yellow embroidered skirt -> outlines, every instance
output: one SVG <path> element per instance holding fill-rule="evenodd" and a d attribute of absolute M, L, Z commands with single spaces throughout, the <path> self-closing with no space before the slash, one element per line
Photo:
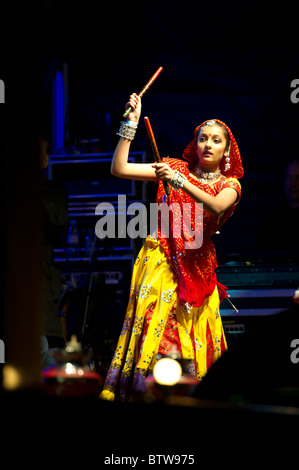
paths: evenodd
<path fill-rule="evenodd" d="M 189 313 L 181 308 L 177 303 L 177 282 L 162 248 L 158 240 L 149 236 L 139 253 L 134 265 L 131 284 L 130 297 L 123 326 L 101 395 L 103 399 L 113 400 L 117 391 L 121 399 L 125 399 L 131 390 L 142 390 L 144 378 L 151 373 L 155 363 L 157 354 L 167 354 L 171 351 L 176 350 L 181 354 L 182 358 L 191 360 L 193 365 L 193 374 L 199 381 L 205 375 L 209 367 L 217 360 L 227 347 L 219 311 L 219 297 L 217 287 L 201 308 L 193 308 Z"/>

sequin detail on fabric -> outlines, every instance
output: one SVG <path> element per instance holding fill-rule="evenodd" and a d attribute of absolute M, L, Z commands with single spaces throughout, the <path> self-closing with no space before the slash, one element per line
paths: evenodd
<path fill-rule="evenodd" d="M 212 357 L 207 361 L 208 354 L 207 347 L 213 341 L 213 349 L 217 337 L 222 339 L 222 348 L 226 348 L 226 343 L 220 316 L 215 313 L 219 311 L 219 297 L 217 287 L 201 308 L 192 308 L 189 313 L 185 312 L 178 303 L 177 292 L 177 281 L 158 240 L 148 237 L 139 255 L 139 262 L 134 266 L 131 284 L 132 295 L 129 301 L 123 327 L 106 377 L 102 399 L 113 399 L 114 395 L 117 399 L 126 400 L 130 395 L 131 391 L 142 392 L 146 377 L 151 374 L 158 354 L 168 354 L 174 347 L 183 358 L 192 359 L 192 373 L 199 381 L 204 376 L 212 361 Z M 144 289 L 144 298 L 134 292 L 141 293 Z M 154 269 L 159 261 L 159 269 Z M 142 261 L 148 256 L 147 263 Z"/>

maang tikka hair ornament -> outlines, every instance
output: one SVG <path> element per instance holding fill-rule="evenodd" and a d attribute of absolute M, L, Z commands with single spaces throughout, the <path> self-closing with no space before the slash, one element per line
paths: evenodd
<path fill-rule="evenodd" d="M 238 145 L 229 127 L 223 122 L 217 119 L 209 120 L 204 122 L 195 129 L 194 136 L 193 140 L 188 144 L 184 151 L 182 156 L 185 160 L 189 162 L 189 168 L 190 170 L 194 169 L 197 165 L 198 161 L 197 148 L 197 141 L 198 135 L 200 130 L 202 130 L 207 126 L 213 126 L 217 124 L 225 128 L 230 138 L 229 148 L 228 149 L 227 154 L 222 160 L 220 165 L 220 169 L 222 174 L 227 177 L 234 177 L 238 179 L 242 177 L 244 173 L 242 162 Z"/>

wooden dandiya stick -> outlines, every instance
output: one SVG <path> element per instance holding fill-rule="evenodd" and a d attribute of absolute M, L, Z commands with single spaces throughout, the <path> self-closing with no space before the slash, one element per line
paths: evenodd
<path fill-rule="evenodd" d="M 236 308 L 229 298 L 231 296 L 228 296 L 227 299 L 228 301 L 236 312 L 237 313 L 239 313 L 238 309 Z"/>
<path fill-rule="evenodd" d="M 163 69 L 163 67 L 159 67 L 155 73 L 147 83 L 142 89 L 139 93 L 138 96 L 141 98 L 152 84 L 156 79 Z M 129 106 L 125 111 L 123 114 L 123 116 L 125 119 L 128 115 L 132 110 L 133 109 Z"/>
<path fill-rule="evenodd" d="M 153 151 L 155 160 L 156 162 L 161 163 L 162 161 L 159 152 L 156 142 L 151 125 L 148 117 L 144 117 L 144 120 Z M 168 184 L 166 181 L 163 181 L 164 189 L 167 196 L 169 196 L 170 192 Z"/>

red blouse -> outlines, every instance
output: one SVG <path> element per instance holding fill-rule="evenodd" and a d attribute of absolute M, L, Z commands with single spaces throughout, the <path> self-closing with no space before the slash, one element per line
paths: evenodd
<path fill-rule="evenodd" d="M 161 223 L 161 211 L 158 215 L 158 237 L 178 281 L 178 298 L 182 305 L 199 307 L 203 305 L 206 298 L 211 295 L 217 284 L 221 299 L 227 297 L 226 288 L 217 281 L 215 271 L 217 267 L 216 252 L 211 237 L 233 213 L 235 205 L 218 216 L 212 215 L 203 210 L 203 217 L 198 216 L 194 200 L 182 190 L 175 191 L 169 186 L 171 194 L 165 201 L 166 197 L 162 182 L 160 180 L 157 195 L 157 204 L 165 203 L 172 204 L 172 217 L 170 223 L 169 235 L 165 237 Z M 180 172 L 194 185 L 214 197 L 222 190 L 227 187 L 235 189 L 238 194 L 238 202 L 241 195 L 241 187 L 239 181 L 235 178 L 227 178 L 223 176 L 214 183 L 208 184 L 202 183 L 193 178 L 189 174 L 188 162 L 167 157 L 162 160 L 172 168 Z M 195 248 L 186 248 L 186 243 L 191 241 L 199 240 L 202 235 L 202 244 L 198 243 Z M 174 222 L 180 220 L 180 232 L 176 232 L 174 237 Z"/>

